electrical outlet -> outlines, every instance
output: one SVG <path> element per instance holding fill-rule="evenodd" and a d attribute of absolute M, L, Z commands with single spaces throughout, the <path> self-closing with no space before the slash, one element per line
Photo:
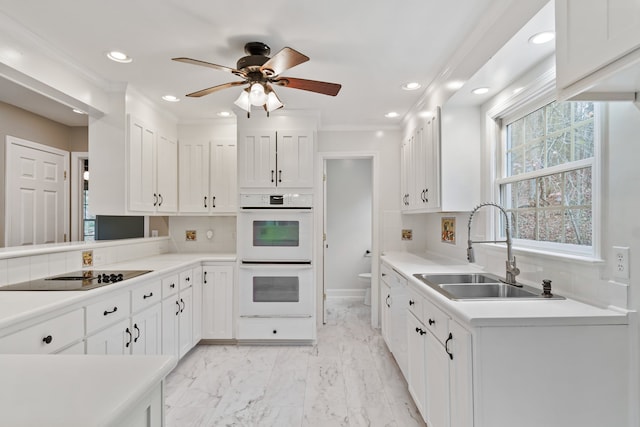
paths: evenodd
<path fill-rule="evenodd" d="M 615 278 L 624 279 L 629 279 L 629 247 L 617 247 L 613 246 L 614 276 Z"/>

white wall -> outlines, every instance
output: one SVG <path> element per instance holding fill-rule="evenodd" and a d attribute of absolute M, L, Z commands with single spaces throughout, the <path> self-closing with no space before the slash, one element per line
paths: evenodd
<path fill-rule="evenodd" d="M 236 253 L 236 216 L 171 216 L 169 219 L 169 226 L 170 248 L 171 252 L 188 253 Z M 190 241 L 186 239 L 186 230 L 196 230 L 196 241 Z M 213 234 L 211 240 L 207 236 L 207 231 L 211 230 Z"/>
<path fill-rule="evenodd" d="M 370 285 L 357 279 L 358 273 L 371 272 L 371 257 L 364 257 L 366 251 L 371 250 L 372 226 L 371 216 L 372 212 L 372 159 L 328 159 L 326 169 L 327 180 L 326 184 L 327 198 L 326 202 L 327 240 L 328 246 L 324 263 L 325 267 L 325 283 L 328 295 L 333 290 L 364 289 Z"/>

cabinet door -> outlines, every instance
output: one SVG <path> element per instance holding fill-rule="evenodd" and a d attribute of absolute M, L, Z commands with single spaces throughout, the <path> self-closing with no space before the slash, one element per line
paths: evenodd
<path fill-rule="evenodd" d="M 129 319 L 129 317 L 113 325 L 106 329 L 88 337 L 86 341 L 86 350 L 87 354 L 106 355 L 123 355 L 130 354 L 133 339 L 133 335 Z"/>
<path fill-rule="evenodd" d="M 409 210 L 413 196 L 414 180 L 414 164 L 413 157 L 414 135 L 410 135 L 403 143 L 401 147 L 401 210 L 404 211 Z"/>
<path fill-rule="evenodd" d="M 238 143 L 238 185 L 242 188 L 271 188 L 276 186 L 276 133 L 272 131 L 261 132 L 255 131 L 239 132 Z"/>
<path fill-rule="evenodd" d="M 425 366 L 426 388 L 426 399 L 424 416 L 428 426 L 433 427 L 449 427 L 450 423 L 450 414 L 449 410 L 450 396 L 449 369 L 450 358 L 444 347 L 431 332 L 427 332 L 425 346 L 425 358 L 422 365 Z"/>
<path fill-rule="evenodd" d="M 181 140 L 179 143 L 179 208 L 180 212 L 189 213 L 204 213 L 208 212 L 211 202 L 209 192 L 209 175 L 210 171 L 209 164 L 209 155 L 210 143 L 206 140 Z"/>
<path fill-rule="evenodd" d="M 426 390 L 425 379 L 425 338 L 427 334 L 426 329 L 416 318 L 413 314 L 408 313 L 407 318 L 408 350 L 408 372 L 407 377 L 408 389 L 419 411 L 426 420 L 426 405 L 425 394 Z M 439 427 L 436 425 L 428 422 L 429 427 Z"/>
<path fill-rule="evenodd" d="M 441 141 L 440 110 L 439 106 L 435 112 L 433 117 L 427 122 L 423 137 L 424 144 L 423 153 L 424 164 L 425 204 L 428 209 L 435 209 L 441 206 L 441 199 L 440 194 L 441 188 L 440 181 L 441 177 L 440 172 L 441 167 L 440 144 Z"/>
<path fill-rule="evenodd" d="M 213 140 L 211 143 L 211 180 L 210 182 L 211 212 L 220 213 L 235 213 L 237 210 L 237 145 L 235 140 Z"/>
<path fill-rule="evenodd" d="M 452 339 L 448 342 L 448 349 L 453 355 L 453 359 L 449 359 L 450 367 L 450 383 L 451 427 L 473 427 L 473 403 L 472 374 L 472 341 L 471 334 L 456 322 L 452 320 L 449 325 Z"/>
<path fill-rule="evenodd" d="M 179 296 L 180 307 L 179 316 L 179 344 L 178 355 L 181 359 L 193 346 L 193 291 L 191 286 L 187 289 L 181 290 Z"/>
<path fill-rule="evenodd" d="M 556 56 L 557 70 L 557 87 L 561 89 L 585 77 L 627 54 L 640 46 L 640 3 L 635 0 L 619 0 L 613 1 L 591 0 L 556 0 L 557 50 Z"/>
<path fill-rule="evenodd" d="M 158 200 L 155 183 L 156 183 L 156 163 L 155 140 L 156 136 L 155 132 L 139 120 L 133 116 L 129 116 L 129 137 L 128 141 L 129 147 L 129 172 L 128 176 L 129 194 L 129 209 L 133 211 L 138 211 L 151 212 L 155 211 Z"/>
<path fill-rule="evenodd" d="M 192 342 L 192 346 L 196 346 L 202 338 L 202 326 L 203 322 L 202 317 L 202 308 L 203 304 L 202 300 L 203 274 L 203 267 L 198 267 L 193 269 L 193 274 L 192 278 L 193 282 L 193 319 Z"/>
<path fill-rule="evenodd" d="M 158 199 L 157 206 L 157 212 L 170 213 L 177 212 L 178 204 L 178 166 L 177 159 L 178 151 L 176 141 L 173 141 L 161 135 L 157 138 L 157 164 L 156 168 L 157 188 L 157 195 Z"/>
<path fill-rule="evenodd" d="M 161 304 L 155 304 L 155 305 L 132 317 L 132 331 L 133 335 L 132 354 L 151 355 L 162 354 L 161 342 L 162 338 Z"/>
<path fill-rule="evenodd" d="M 179 318 L 181 306 L 178 293 L 167 298 L 162 301 L 162 355 L 172 355 L 178 357 L 179 333 Z"/>
<path fill-rule="evenodd" d="M 313 133 L 308 131 L 279 131 L 277 134 L 277 164 L 276 185 L 280 187 L 313 188 L 313 170 L 314 148 Z"/>
<path fill-rule="evenodd" d="M 391 348 L 390 344 L 389 329 L 390 316 L 391 300 L 391 296 L 390 287 L 383 281 L 381 281 L 381 296 L 382 300 L 381 321 L 381 333 L 384 340 L 386 344 L 389 349 Z"/>
<path fill-rule="evenodd" d="M 208 266 L 203 268 L 203 338 L 208 339 L 233 339 L 233 266 Z"/>
<path fill-rule="evenodd" d="M 427 162 L 428 127 L 425 129 L 426 124 L 421 122 L 416 129 L 413 138 L 413 150 L 412 155 L 413 169 L 414 181 L 413 186 L 410 190 L 411 195 L 409 209 L 420 209 L 426 207 L 427 200 L 426 195 L 429 184 L 427 179 L 429 166 Z"/>

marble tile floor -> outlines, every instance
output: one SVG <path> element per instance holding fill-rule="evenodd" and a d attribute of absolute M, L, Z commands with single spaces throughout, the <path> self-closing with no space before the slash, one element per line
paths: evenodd
<path fill-rule="evenodd" d="M 342 426 L 349 427 L 372 426 L 398 427 L 425 426 L 407 390 L 407 385 L 393 357 L 387 349 L 379 331 L 370 327 L 370 308 L 358 300 L 328 300 L 327 309 L 327 324 L 318 330 L 317 344 L 310 346 L 264 346 L 200 345 L 193 349 L 166 379 L 166 427 L 215 427 L 222 426 L 325 427 Z"/>

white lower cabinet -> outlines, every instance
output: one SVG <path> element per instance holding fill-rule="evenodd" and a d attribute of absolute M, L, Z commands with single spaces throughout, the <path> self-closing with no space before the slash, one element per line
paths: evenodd
<path fill-rule="evenodd" d="M 192 287 L 185 288 L 176 293 L 162 300 L 162 354 L 173 355 L 179 358 L 191 349 L 193 345 L 192 339 L 193 315 Z"/>
<path fill-rule="evenodd" d="M 383 296 L 388 310 L 387 323 L 387 334 L 389 338 L 388 345 L 404 376 L 407 377 L 408 353 L 408 335 L 406 331 L 407 320 L 408 294 L 407 283 L 407 279 L 387 265 L 383 263 L 381 267 L 381 282 L 385 283 L 389 288 L 389 297 Z"/>
<path fill-rule="evenodd" d="M 426 384 L 424 417 L 428 426 L 437 427 L 450 427 L 450 388 L 449 384 L 450 372 L 450 361 L 449 356 L 445 351 L 443 344 L 437 339 L 433 333 L 427 331 L 425 338 L 425 358 L 423 364 L 425 368 L 425 384 Z"/>
<path fill-rule="evenodd" d="M 193 299 L 193 307 L 192 311 L 193 315 L 192 340 L 192 346 L 198 345 L 203 336 L 203 319 L 202 315 L 203 309 L 203 269 L 200 265 L 192 270 L 193 289 L 192 293 Z"/>
<path fill-rule="evenodd" d="M 381 297 L 382 301 L 381 306 L 381 334 L 384 340 L 388 347 L 390 346 L 390 332 L 389 334 L 390 324 L 391 295 L 391 291 L 389 285 L 385 282 L 381 280 Z"/>
<path fill-rule="evenodd" d="M 420 413 L 424 415 L 426 412 L 426 403 L 425 394 L 426 390 L 425 377 L 425 360 L 426 337 L 427 333 L 424 326 L 412 313 L 408 313 L 407 318 L 408 350 L 408 366 L 407 381 L 408 389 Z"/>
<path fill-rule="evenodd" d="M 231 339 L 234 337 L 233 324 L 233 303 L 234 267 L 230 265 L 224 266 L 203 266 L 202 283 L 202 337 L 205 339 Z"/>
<path fill-rule="evenodd" d="M 266 341 L 273 340 L 277 341 L 282 340 L 307 340 L 311 337 L 315 336 L 315 320 L 313 317 L 301 318 L 283 318 L 261 317 L 252 318 L 242 317 L 238 321 L 238 334 L 244 340 L 253 340 Z"/>
<path fill-rule="evenodd" d="M 179 318 L 178 357 L 181 358 L 193 347 L 193 287 L 188 288 L 180 291 L 180 303 L 181 305 Z"/>
<path fill-rule="evenodd" d="M 129 319 L 124 319 L 113 325 L 88 337 L 86 348 L 87 354 L 102 355 L 121 355 L 130 354 L 130 348 L 133 337 L 132 330 Z"/>
<path fill-rule="evenodd" d="M 162 353 L 161 338 L 162 340 L 161 331 L 162 326 L 161 315 L 161 304 L 158 303 L 147 309 L 133 316 L 131 320 L 133 337 L 131 345 L 131 353 L 142 355 L 156 355 Z"/>

